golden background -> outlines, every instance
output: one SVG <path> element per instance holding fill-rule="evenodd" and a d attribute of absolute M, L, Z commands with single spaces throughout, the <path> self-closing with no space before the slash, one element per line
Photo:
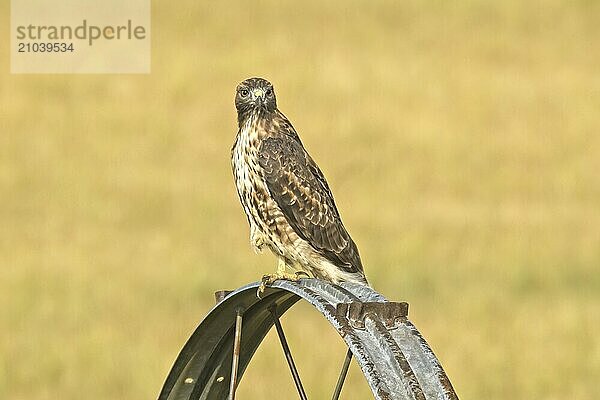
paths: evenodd
<path fill-rule="evenodd" d="M 205 2 L 189 1 L 152 3 L 152 73 L 148 75 L 9 75 L 9 1 L 0 2 L 2 71 L 0 81 L 0 399 L 154 399 L 182 344 L 213 304 L 212 291 L 238 287 L 276 268 L 272 255 L 254 256 L 248 242 L 248 228 L 234 189 L 228 156 L 237 129 L 233 100 L 236 83 L 250 76 L 264 76 L 275 84 L 280 109 L 291 119 L 307 147 L 327 176 L 345 222 L 358 245 L 372 286 L 389 298 L 411 302 L 411 318 L 429 341 L 462 399 L 596 399 L 600 371 L 600 1 L 410 1 Z M 283 319 L 310 398 L 321 399 L 330 396 L 344 353 L 340 338 L 305 305 Z M 296 398 L 294 387 L 273 331 L 240 383 L 239 399 Z M 369 399 L 367 386 L 354 364 L 343 399 Z"/>

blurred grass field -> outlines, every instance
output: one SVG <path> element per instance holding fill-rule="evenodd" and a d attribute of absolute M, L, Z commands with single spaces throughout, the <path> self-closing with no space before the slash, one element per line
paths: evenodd
<path fill-rule="evenodd" d="M 344 221 L 359 246 L 370 282 L 389 298 L 411 302 L 411 317 L 433 347 L 462 399 L 597 399 L 600 370 L 600 1 L 434 1 L 309 2 L 297 6 L 273 1 L 223 3 L 191 1 L 153 3 L 151 75 L 9 75 L 9 2 L 0 2 L 2 67 L 0 82 L 0 399 L 153 399 L 182 344 L 213 303 L 212 291 L 239 286 L 275 269 L 275 259 L 269 255 L 255 256 L 249 247 L 247 222 L 236 199 L 228 155 L 237 128 L 233 100 L 236 83 L 250 76 L 265 76 L 275 84 L 280 108 L 290 118 L 330 182 Z M 300 306 L 284 321 L 311 399 L 329 397 L 344 354 L 341 340 L 307 306 Z M 241 383 L 239 399 L 292 398 L 296 396 L 278 344 L 271 336 L 260 350 Z M 355 365 L 343 399 L 369 399 L 367 387 Z"/>

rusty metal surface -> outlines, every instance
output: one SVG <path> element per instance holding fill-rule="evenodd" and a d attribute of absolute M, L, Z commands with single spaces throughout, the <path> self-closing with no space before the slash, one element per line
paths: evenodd
<path fill-rule="evenodd" d="M 341 336 L 357 361 L 371 389 L 375 399 L 386 400 L 458 399 L 449 380 L 431 349 L 417 329 L 408 319 L 408 303 L 388 302 L 382 295 L 365 286 L 353 284 L 334 285 L 317 279 L 303 279 L 298 282 L 278 281 L 266 289 L 260 300 L 255 296 L 259 282 L 247 285 L 230 293 L 223 292 L 218 303 L 203 320 L 182 349 L 167 378 L 158 400 L 217 399 L 227 398 L 231 376 L 231 367 L 236 316 L 236 310 L 244 309 L 238 369 L 238 380 L 242 378 L 244 372 L 257 348 L 274 323 L 270 310 L 275 307 L 278 315 L 282 315 L 301 298 L 313 305 L 331 324 Z"/>

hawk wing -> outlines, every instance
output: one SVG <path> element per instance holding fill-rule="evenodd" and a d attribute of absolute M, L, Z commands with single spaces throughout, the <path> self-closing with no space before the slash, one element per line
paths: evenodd
<path fill-rule="evenodd" d="M 364 272 L 357 248 L 343 225 L 330 190 L 324 176 L 317 165 L 307 153 L 300 142 L 294 137 L 285 134 L 280 136 L 266 138 L 261 143 L 258 156 L 269 192 L 298 236 L 305 240 L 316 250 L 335 265 L 347 272 Z"/>

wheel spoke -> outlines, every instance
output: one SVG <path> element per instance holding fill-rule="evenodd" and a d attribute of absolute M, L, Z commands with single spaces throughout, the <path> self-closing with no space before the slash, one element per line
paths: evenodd
<path fill-rule="evenodd" d="M 239 358 L 240 353 L 241 335 L 243 315 L 243 310 L 239 308 L 236 311 L 236 318 L 234 338 L 233 349 L 232 365 L 231 372 L 231 377 L 229 391 L 229 400 L 235 400 L 235 394 L 237 387 L 237 381 Z"/>
<path fill-rule="evenodd" d="M 270 309 L 282 347 L 293 378 L 301 400 L 308 400 L 300 379 L 299 375 L 290 351 L 285 335 L 277 314 L 276 308 L 275 306 Z"/>
<path fill-rule="evenodd" d="M 338 400 L 341 393 L 344 382 L 347 375 L 350 364 L 352 357 L 352 353 L 350 349 L 348 349 L 338 379 L 332 398 L 332 400 Z"/>

